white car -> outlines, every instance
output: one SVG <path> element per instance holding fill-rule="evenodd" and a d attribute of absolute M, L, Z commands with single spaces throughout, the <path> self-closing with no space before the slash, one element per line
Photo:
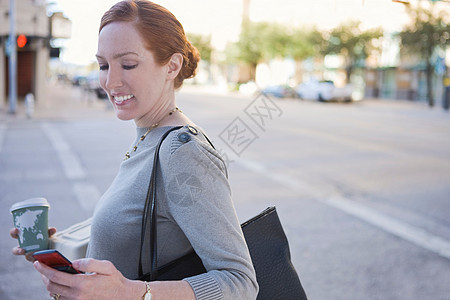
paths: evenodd
<path fill-rule="evenodd" d="M 303 83 L 297 86 L 296 91 L 298 96 L 302 99 L 314 100 L 323 101 L 352 101 L 353 88 L 349 83 L 343 87 L 336 87 L 332 81 L 308 81 L 310 82 Z"/>

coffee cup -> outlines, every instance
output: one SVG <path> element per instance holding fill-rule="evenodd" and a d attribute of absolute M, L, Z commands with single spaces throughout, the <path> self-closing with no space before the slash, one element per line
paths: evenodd
<path fill-rule="evenodd" d="M 48 249 L 48 210 L 50 206 L 45 198 L 32 198 L 30 199 L 13 204 L 10 210 L 13 216 L 14 226 L 19 229 L 18 239 L 19 243 L 19 246 L 28 252 L 43 250 Z"/>

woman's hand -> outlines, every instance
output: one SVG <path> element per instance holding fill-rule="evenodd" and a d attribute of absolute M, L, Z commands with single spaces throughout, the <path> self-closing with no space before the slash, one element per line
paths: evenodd
<path fill-rule="evenodd" d="M 142 282 L 128 280 L 119 272 L 111 262 L 92 259 L 80 259 L 72 263 L 74 268 L 87 274 L 71 274 L 59 271 L 38 262 L 34 263 L 36 270 L 41 273 L 43 281 L 50 295 L 51 296 L 60 295 L 60 299 L 96 299 L 100 300 L 105 299 L 139 299 L 145 292 L 145 284 Z"/>
<path fill-rule="evenodd" d="M 32 257 L 33 252 L 26 253 L 24 249 L 19 247 L 20 246 L 17 246 L 12 249 L 13 256 L 14 255 L 25 255 L 25 257 L 28 261 L 33 262 L 36 260 Z M 12 228 L 10 231 L 10 236 L 15 239 L 18 239 L 19 231 L 20 230 L 16 228 Z M 49 238 L 56 233 L 57 229 L 53 227 L 49 227 L 48 232 L 48 234 Z"/>

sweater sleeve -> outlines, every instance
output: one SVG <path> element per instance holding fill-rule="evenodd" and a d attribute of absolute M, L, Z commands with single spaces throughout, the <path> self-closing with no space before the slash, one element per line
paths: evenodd
<path fill-rule="evenodd" d="M 167 198 L 167 209 L 173 220 L 179 226 L 202 261 L 208 273 L 206 273 L 183 279 L 190 284 L 193 289 L 197 299 L 255 299 L 258 291 L 255 273 L 247 246 L 233 205 L 225 165 L 219 154 L 205 142 L 194 136 L 193 138 L 179 143 L 177 138 L 172 139 L 169 159 L 165 166 L 161 166 Z"/>

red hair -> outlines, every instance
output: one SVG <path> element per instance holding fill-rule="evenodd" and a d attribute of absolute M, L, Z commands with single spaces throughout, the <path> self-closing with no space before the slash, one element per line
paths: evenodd
<path fill-rule="evenodd" d="M 183 57 L 183 65 L 173 85 L 176 89 L 180 87 L 185 79 L 194 77 L 198 63 L 200 59 L 200 55 L 198 51 L 187 39 L 182 25 L 170 11 L 163 7 L 150 1 L 142 0 L 126 0 L 117 3 L 108 10 L 102 17 L 99 32 L 107 25 L 113 22 L 132 22 L 138 31 L 144 41 L 146 48 L 154 54 L 156 61 L 162 65 L 168 63 L 174 53 L 180 53 Z"/>

